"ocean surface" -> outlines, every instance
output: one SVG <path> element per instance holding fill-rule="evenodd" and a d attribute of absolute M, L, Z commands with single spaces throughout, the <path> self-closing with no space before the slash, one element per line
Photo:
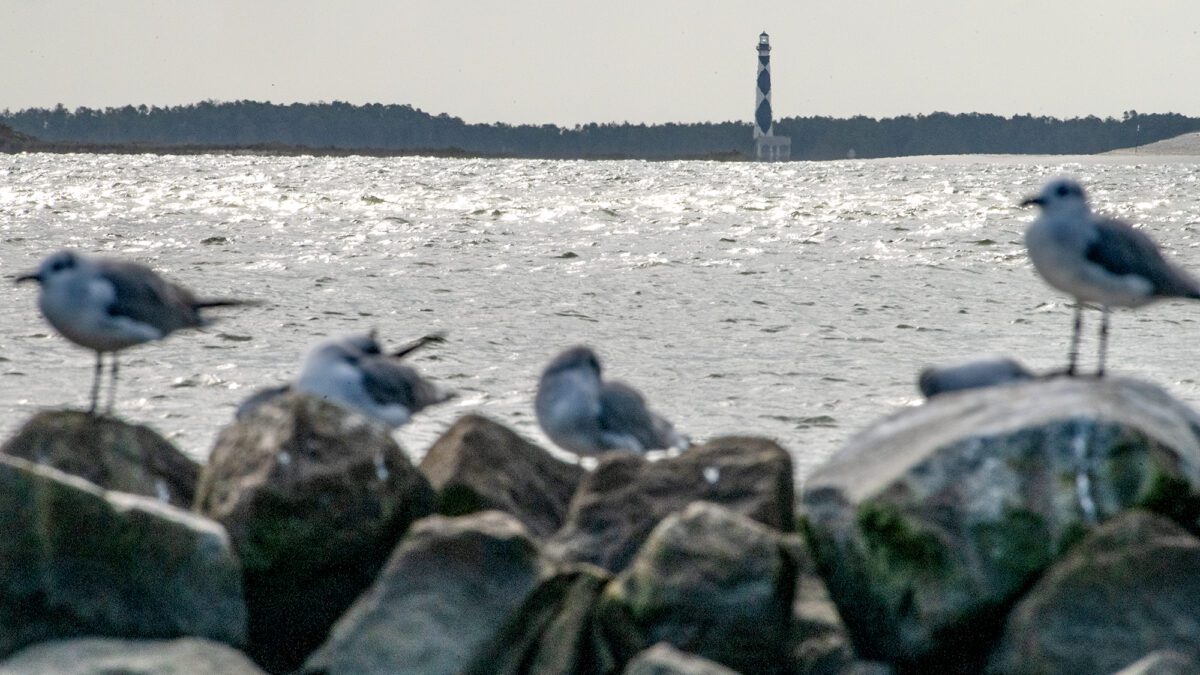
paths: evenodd
<path fill-rule="evenodd" d="M 1034 214 L 1015 205 L 1050 177 L 1066 173 L 1084 180 L 1096 208 L 1144 227 L 1181 264 L 1200 274 L 1200 163 L 1185 158 L 1095 157 L 946 157 L 783 164 L 202 156 L 33 155 L 0 155 L 0 278 L 6 283 L 56 249 L 68 247 L 138 260 L 203 295 L 253 298 L 263 306 L 212 311 L 219 323 L 123 352 L 117 410 L 123 418 L 151 425 L 201 461 L 243 397 L 293 377 L 307 348 L 322 339 L 376 328 L 393 344 L 441 330 L 449 341 L 412 359 L 415 367 L 460 396 L 395 433 L 400 443 L 417 458 L 456 417 L 481 412 L 546 445 L 531 409 L 538 373 L 556 351 L 581 342 L 597 348 L 608 376 L 630 382 L 695 441 L 725 434 L 766 435 L 790 449 L 802 477 L 868 423 L 920 399 L 914 384 L 920 368 L 996 353 L 1013 356 L 1037 371 L 1063 367 L 1071 323 L 1071 304 L 1036 277 L 1025 256 L 1021 234 Z M 94 356 L 54 334 L 38 315 L 34 286 L 7 287 L 0 300 L 0 435 L 7 436 L 39 409 L 86 406 Z M 1155 381 L 1183 400 L 1200 406 L 1199 305 L 1170 301 L 1114 316 L 1110 370 Z M 1096 315 L 1089 316 L 1084 365 L 1094 364 Z"/>

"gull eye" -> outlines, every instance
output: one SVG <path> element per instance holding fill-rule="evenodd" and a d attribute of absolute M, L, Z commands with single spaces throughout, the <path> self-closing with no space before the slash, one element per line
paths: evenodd
<path fill-rule="evenodd" d="M 1061 185 L 1057 187 L 1055 192 L 1057 196 L 1065 197 L 1071 194 L 1071 190 L 1070 186 L 1066 185 Z"/>

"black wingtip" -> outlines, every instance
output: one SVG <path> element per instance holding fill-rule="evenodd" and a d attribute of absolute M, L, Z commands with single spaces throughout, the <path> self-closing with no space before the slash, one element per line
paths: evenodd
<path fill-rule="evenodd" d="M 413 352 L 431 344 L 446 343 L 446 332 L 436 332 L 416 339 L 392 352 L 388 355 L 394 358 L 401 358 Z"/>
<path fill-rule="evenodd" d="M 217 298 L 215 299 L 205 299 L 196 301 L 193 305 L 196 309 L 239 306 L 261 306 L 265 305 L 264 301 L 249 299 L 239 299 Z"/>

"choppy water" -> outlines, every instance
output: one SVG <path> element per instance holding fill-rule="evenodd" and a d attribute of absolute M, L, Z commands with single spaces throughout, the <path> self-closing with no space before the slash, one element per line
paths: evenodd
<path fill-rule="evenodd" d="M 1186 266 L 1200 272 L 1200 164 L 1171 160 L 1133 162 L 1131 158 L 942 158 L 785 164 L 590 162 L 422 159 L 0 155 L 0 276 L 31 269 L 49 251 L 70 246 L 139 260 L 205 295 L 251 297 L 267 305 L 226 312 L 214 327 L 124 352 L 117 411 L 132 420 L 151 424 L 201 460 L 239 401 L 257 387 L 289 380 L 307 348 L 318 339 L 374 327 L 397 342 L 436 330 L 448 331 L 450 342 L 415 359 L 414 365 L 461 396 L 397 432 L 398 441 L 418 456 L 458 415 L 479 410 L 545 444 L 531 412 L 537 374 L 556 350 L 581 341 L 597 347 L 610 374 L 640 387 L 656 407 L 697 440 L 731 432 L 774 436 L 793 452 L 802 475 L 863 426 L 895 408 L 918 401 L 913 382 L 920 367 L 983 353 L 1007 353 L 1040 370 L 1063 365 L 1071 317 L 1068 302 L 1036 279 L 1025 258 L 1020 236 L 1032 215 L 1014 204 L 1048 177 L 1066 172 L 1084 179 L 1098 208 L 1141 224 Z M 0 434 L 7 434 L 39 408 L 85 405 L 93 356 L 55 336 L 37 314 L 33 287 L 8 288 L 0 306 Z M 1200 403 L 1196 356 L 1198 305 L 1166 303 L 1115 316 L 1111 368 L 1157 381 L 1188 402 Z"/>

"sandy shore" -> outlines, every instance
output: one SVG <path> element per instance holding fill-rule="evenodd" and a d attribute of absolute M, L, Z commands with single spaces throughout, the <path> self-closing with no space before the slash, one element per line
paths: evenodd
<path fill-rule="evenodd" d="M 1200 156 L 1200 132 L 1194 132 L 1140 146 L 1113 150 L 1102 154 L 1109 155 L 1141 155 Z"/>

